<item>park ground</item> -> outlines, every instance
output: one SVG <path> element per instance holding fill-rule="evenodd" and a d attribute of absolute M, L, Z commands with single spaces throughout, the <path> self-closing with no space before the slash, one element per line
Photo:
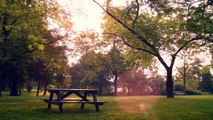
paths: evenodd
<path fill-rule="evenodd" d="M 59 113 L 57 106 L 53 106 L 51 110 L 47 110 L 47 104 L 40 100 L 41 97 L 35 97 L 34 93 L 28 94 L 30 93 L 25 93 L 21 96 L 13 97 L 6 95 L 9 93 L 5 93 L 0 99 L 0 120 L 213 120 L 213 95 L 189 96 L 178 96 L 173 99 L 168 99 L 164 96 L 120 96 L 116 97 L 110 96 L 99 96 L 98 98 L 99 100 L 109 102 L 101 106 L 101 112 L 95 112 L 95 109 L 93 105 L 86 105 L 84 110 L 80 110 L 80 104 L 64 104 L 64 113 Z"/>

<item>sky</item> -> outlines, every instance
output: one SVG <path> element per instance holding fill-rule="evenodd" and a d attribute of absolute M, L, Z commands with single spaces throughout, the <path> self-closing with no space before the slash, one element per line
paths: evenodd
<path fill-rule="evenodd" d="M 71 20 L 73 23 L 72 31 L 73 30 L 76 32 L 82 32 L 86 31 L 97 32 L 102 33 L 101 24 L 104 21 L 102 20 L 103 14 L 103 10 L 95 3 L 91 0 L 57 0 L 60 5 L 71 13 Z M 126 4 L 125 0 L 113 0 L 112 3 L 113 6 L 123 6 Z M 78 58 L 80 57 L 73 58 L 70 56 L 68 57 L 69 61 L 69 64 L 76 63 L 76 60 L 80 59 Z M 96 0 L 98 3 L 103 4 L 105 0 Z"/>
<path fill-rule="evenodd" d="M 101 27 L 101 23 L 103 22 L 102 18 L 103 12 L 101 8 L 95 3 L 91 0 L 58 0 L 59 4 L 63 6 L 71 12 L 72 16 L 72 22 L 74 23 L 73 30 L 78 32 L 90 30 L 91 31 L 97 32 L 101 32 L 102 31 Z M 121 5 L 125 5 L 125 0 L 114 0 L 111 2 L 113 2 L 112 4 L 117 6 Z M 104 2 L 104 0 L 97 0 L 98 3 L 103 4 Z"/>

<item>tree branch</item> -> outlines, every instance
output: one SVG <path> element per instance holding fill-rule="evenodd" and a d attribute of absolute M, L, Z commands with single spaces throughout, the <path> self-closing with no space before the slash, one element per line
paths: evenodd
<path fill-rule="evenodd" d="M 136 11 L 136 15 L 132 24 L 133 27 L 137 21 L 139 14 L 140 7 L 139 2 L 138 0 L 135 0 L 137 5 Z"/>
<path fill-rule="evenodd" d="M 176 52 L 172 55 L 172 59 L 170 67 L 174 67 L 173 66 L 175 62 L 176 57 L 179 52 L 190 43 L 196 40 L 199 40 L 203 38 L 199 36 L 195 36 L 197 37 L 191 39 L 191 40 L 186 41 Z"/>
<path fill-rule="evenodd" d="M 144 38 L 142 37 L 144 36 L 142 36 L 133 29 L 128 26 L 123 22 L 108 11 L 101 5 L 95 0 L 92 1 L 94 2 L 108 15 L 123 26 L 125 28 L 138 38 L 139 40 L 150 48 L 156 53 L 154 54 L 158 54 L 158 51 L 155 47 L 155 46 L 150 43 Z"/>
<path fill-rule="evenodd" d="M 121 39 L 125 45 L 136 50 L 138 50 L 146 52 L 156 57 L 157 57 L 157 54 L 154 53 L 148 50 L 143 48 L 135 47 L 127 42 L 124 37 L 121 36 L 115 33 L 104 33 L 102 34 L 106 34 L 114 36 L 121 38 Z"/>
<path fill-rule="evenodd" d="M 196 40 L 199 40 L 203 38 L 199 36 L 195 36 L 197 37 L 191 39 L 191 40 L 186 41 L 176 52 L 173 56 L 175 56 L 185 47 L 190 43 Z"/>

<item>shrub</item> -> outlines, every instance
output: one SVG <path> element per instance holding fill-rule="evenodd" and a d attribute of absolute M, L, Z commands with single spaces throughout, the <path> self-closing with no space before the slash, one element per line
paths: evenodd
<path fill-rule="evenodd" d="M 201 91 L 197 90 L 186 90 L 185 93 L 187 95 L 201 95 L 203 93 Z"/>
<path fill-rule="evenodd" d="M 175 82 L 174 89 L 176 91 L 184 91 L 184 87 L 183 83 L 179 82 L 177 82 L 176 84 Z"/>

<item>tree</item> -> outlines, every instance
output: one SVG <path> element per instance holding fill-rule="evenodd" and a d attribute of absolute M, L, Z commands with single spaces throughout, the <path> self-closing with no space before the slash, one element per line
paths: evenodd
<path fill-rule="evenodd" d="M 37 95 L 35 96 L 38 96 L 40 88 L 42 87 L 47 88 L 48 85 L 55 82 L 56 87 L 58 82 L 59 83 L 62 85 L 63 85 L 66 74 L 68 74 L 68 62 L 67 57 L 64 50 L 65 50 L 64 46 L 60 46 L 54 41 L 58 41 L 58 38 L 56 38 L 50 34 L 48 37 L 48 39 L 51 44 L 46 45 L 44 49 L 35 51 L 31 56 L 32 58 L 31 62 L 28 67 L 28 72 L 30 79 L 37 81 L 38 84 L 37 89 Z"/>
<path fill-rule="evenodd" d="M 207 92 L 212 93 L 213 92 L 212 81 L 212 76 L 210 72 L 210 68 L 208 66 L 204 66 L 201 71 L 202 72 L 202 76 L 201 87 L 200 85 L 201 89 L 202 92 Z"/>
<path fill-rule="evenodd" d="M 124 71 L 126 70 L 126 66 L 125 63 L 124 58 L 121 53 L 117 48 L 115 44 L 115 41 L 113 41 L 113 45 L 112 49 L 107 53 L 109 54 L 106 54 L 106 58 L 105 62 L 106 66 L 108 66 L 111 73 L 114 77 L 114 93 L 115 97 L 117 95 L 118 79 L 119 75 Z"/>
<path fill-rule="evenodd" d="M 3 83 L 8 79 L 11 84 L 11 95 L 15 96 L 18 95 L 18 85 L 23 79 L 27 79 L 25 74 L 27 70 L 26 70 L 31 60 L 31 54 L 38 50 L 43 50 L 46 45 L 50 44 L 48 40 L 49 39 L 45 39 L 45 35 L 47 35 L 48 31 L 48 21 L 51 20 L 51 23 L 59 24 L 60 27 L 66 20 L 66 17 L 64 17 L 64 13 L 58 7 L 57 1 L 40 0 L 22 1 L 15 0 L 11 1 L 4 1 L 0 2 L 1 10 L 0 29 L 1 33 L 0 38 L 0 71 L 1 75 L 0 80 L 0 94 L 2 89 L 1 88 Z M 65 24 L 69 26 L 69 22 Z M 63 21 L 61 20 L 63 16 Z"/>
<path fill-rule="evenodd" d="M 194 6 L 194 1 L 190 1 L 183 3 L 179 3 L 171 1 L 158 1 L 160 0 L 146 1 L 132 0 L 127 6 L 123 7 L 111 7 L 111 0 L 107 0 L 105 4 L 106 8 L 94 0 L 93 0 L 108 16 L 105 17 L 105 25 L 103 26 L 104 32 L 109 33 L 109 35 L 117 36 L 127 46 L 138 51 L 146 52 L 146 56 L 150 56 L 157 58 L 159 62 L 163 65 L 166 70 L 167 74 L 166 87 L 167 94 L 167 98 L 173 98 L 173 81 L 172 77 L 173 73 L 173 67 L 177 56 L 180 51 L 184 48 L 188 47 L 192 47 L 200 45 L 204 43 L 203 41 L 197 42 L 197 41 L 201 40 L 205 40 L 212 41 L 212 30 L 213 26 L 212 21 L 212 11 L 208 11 L 207 8 L 211 10 L 212 6 L 208 5 L 205 3 L 198 3 L 198 7 Z M 143 8 L 145 3 L 149 6 L 145 11 Z M 166 63 L 167 57 L 169 57 L 170 63 Z M 152 10 L 150 12 L 146 12 L 146 10 Z M 166 57 L 162 55 L 166 52 Z M 201 20 L 201 15 L 204 15 Z M 176 5 L 176 7 L 173 6 Z"/>
<path fill-rule="evenodd" d="M 185 62 L 183 66 L 177 68 L 178 72 L 176 76 L 175 77 L 175 81 L 183 83 L 184 89 L 182 90 L 198 90 L 199 88 L 200 81 L 201 77 L 201 72 L 200 70 L 202 66 L 201 64 L 201 60 L 197 58 L 195 58 L 194 62 L 191 58 L 191 63 L 189 63 Z"/>
<path fill-rule="evenodd" d="M 162 79 L 154 72 L 150 70 L 149 73 L 150 75 L 146 74 L 144 69 L 140 68 L 136 68 L 128 71 L 123 72 L 119 77 L 119 82 L 121 86 L 125 86 L 121 89 L 125 90 L 127 87 L 127 95 L 160 95 L 161 93 L 161 81 Z"/>
<path fill-rule="evenodd" d="M 1 68 L 7 68 L 7 66 L 9 67 L 8 71 L 1 69 L 1 72 L 7 72 L 9 76 L 4 76 L 8 78 L 11 84 L 11 91 L 10 96 L 14 96 L 18 95 L 18 82 L 21 78 L 21 71 L 23 72 L 25 67 L 28 61 L 23 59 L 29 58 L 29 54 L 26 54 L 31 52 L 33 52 L 27 48 L 29 47 L 27 46 L 36 46 L 34 45 L 40 46 L 39 42 L 43 43 L 42 42 L 43 39 L 38 38 L 40 37 L 34 37 L 37 36 L 37 35 L 41 37 L 40 32 L 44 32 L 44 26 L 41 25 L 41 22 L 36 25 L 32 26 L 32 22 L 27 25 L 28 24 L 24 24 L 30 21 L 28 21 L 30 17 L 29 15 L 27 19 L 26 13 L 27 15 L 27 10 L 31 12 L 36 12 L 36 10 L 29 6 L 33 5 L 33 3 L 29 2 L 23 2 L 25 1 L 20 2 L 16 1 L 5 1 L 1 2 L 2 9 L 1 26 L 1 42 L 2 40 L 0 47 L 1 55 L 1 59 L 2 59 L 0 64 Z M 38 32 L 34 32 L 34 35 L 32 27 L 39 27 L 41 30 Z M 37 15 L 36 13 L 33 17 L 37 18 L 37 20 L 41 20 L 41 17 Z M 33 38 L 35 42 L 30 42 Z M 19 64 L 22 63 L 21 65 Z"/>
<path fill-rule="evenodd" d="M 106 42 L 102 40 L 99 40 L 99 38 L 98 34 L 91 32 L 83 32 L 75 38 L 76 42 L 77 50 L 74 52 L 82 55 L 82 56 L 86 54 L 91 51 L 96 51 L 97 49 L 98 53 L 95 55 L 100 56 L 96 59 L 101 59 L 103 62 L 104 60 L 103 65 L 106 66 L 109 71 L 110 71 L 109 76 L 111 76 L 114 82 L 114 95 L 118 94 L 117 93 L 118 77 L 120 74 L 121 73 L 126 70 L 125 58 L 124 57 L 123 53 L 118 48 L 119 46 L 115 43 L 117 43 L 116 39 L 111 42 Z M 111 39 L 113 39 L 112 37 Z"/>
<path fill-rule="evenodd" d="M 106 66 L 105 62 L 105 56 L 99 53 L 95 53 L 94 51 L 89 51 L 83 55 L 82 56 L 77 64 L 72 66 L 70 72 L 72 83 L 71 84 L 73 88 L 95 88 L 99 90 L 99 95 L 101 95 L 105 88 L 106 91 L 107 90 L 110 88 L 110 83 L 108 79 L 109 75 L 109 66 Z"/>

